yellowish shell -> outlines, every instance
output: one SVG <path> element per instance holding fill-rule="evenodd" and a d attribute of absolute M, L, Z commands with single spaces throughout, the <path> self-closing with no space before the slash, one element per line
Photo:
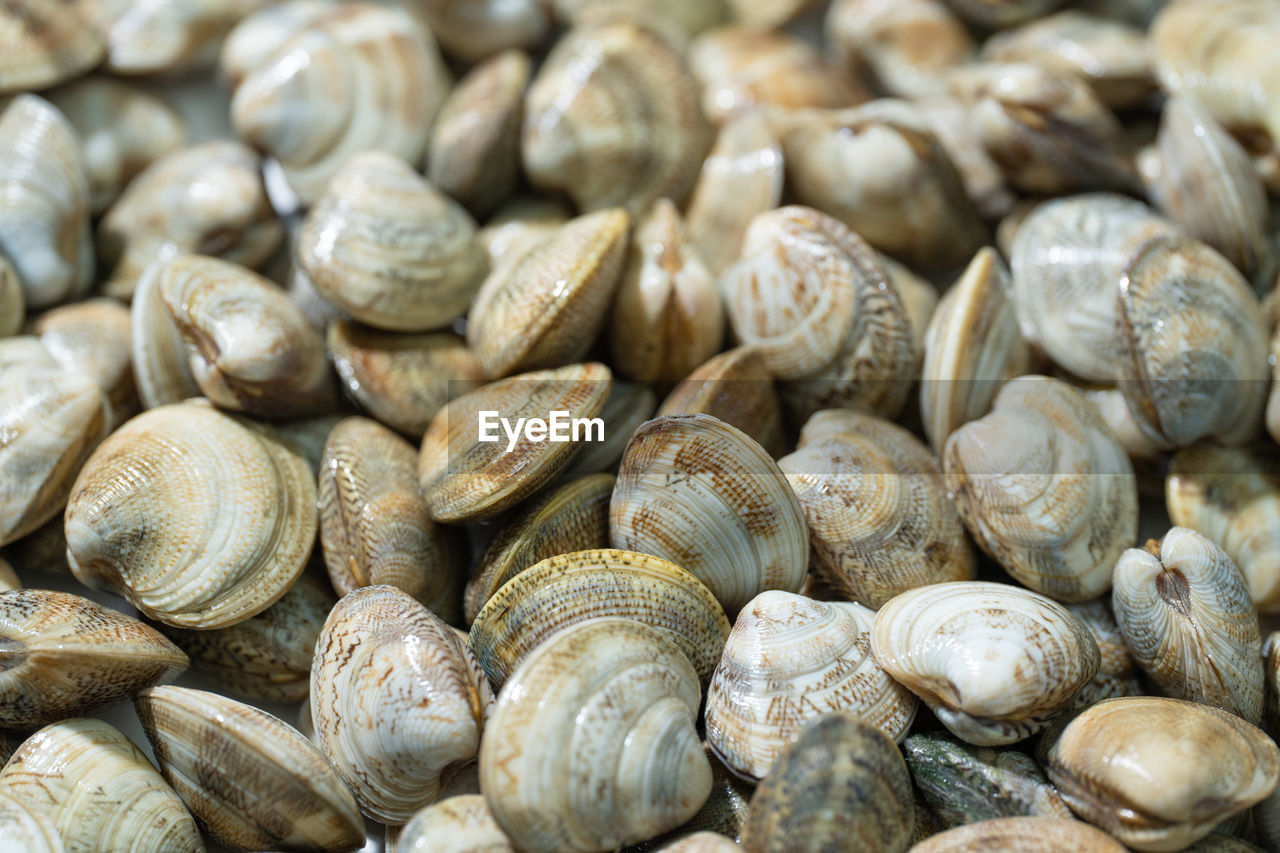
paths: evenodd
<path fill-rule="evenodd" d="M 7 93 L 43 89 L 60 82 L 81 75 L 100 62 L 105 51 L 102 39 L 87 21 L 57 0 L 21 0 L 7 5 L 0 28 L 0 92 Z"/>

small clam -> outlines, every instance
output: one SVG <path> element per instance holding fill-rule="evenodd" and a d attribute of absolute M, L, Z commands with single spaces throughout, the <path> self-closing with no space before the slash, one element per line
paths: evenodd
<path fill-rule="evenodd" d="M 508 48 L 535 48 L 543 42 L 551 26 L 549 3 L 544 0 L 427 0 L 407 6 L 424 17 L 445 50 L 451 54 L 469 61 L 484 59 Z"/>
<path fill-rule="evenodd" d="M 1275 787 L 1280 774 L 1280 760 L 1275 743 L 1257 728 L 1224 711 L 1195 703 L 1159 697 L 1130 697 L 1107 700 L 1086 710 L 1068 724 L 1048 752 L 1046 765 L 1049 776 L 1073 811 L 1133 849 L 1145 851 L 1179 851 L 1210 833 L 1216 824 L 1264 799 Z"/>
<path fill-rule="evenodd" d="M 1024 739 L 1049 724 L 1095 675 L 1100 663 L 1099 649 L 1090 632 L 1063 606 L 1039 594 L 1008 585 L 978 581 L 938 584 L 901 593 L 877 612 L 872 633 L 872 649 L 877 663 L 926 702 L 946 727 L 963 740 L 978 746 L 1002 745 Z"/>
<path fill-rule="evenodd" d="M 808 538 L 802 508 L 781 470 L 761 447 L 741 431 L 713 417 L 700 415 L 656 417 L 636 431 L 623 458 L 610 506 L 610 540 L 613 547 L 661 556 L 692 572 L 713 592 L 728 614 L 735 614 L 752 598 L 765 589 L 800 590 L 807 567 Z"/>
<path fill-rule="evenodd" d="M 743 849 L 737 843 L 721 834 L 705 831 L 687 835 L 671 843 L 655 849 L 655 853 L 734 853 Z"/>
<path fill-rule="evenodd" d="M 980 29 L 993 29 L 1013 26 L 1044 16 L 1063 4 L 1064 0 L 947 0 L 948 4 L 962 17 L 972 25 Z"/>
<path fill-rule="evenodd" d="M 680 649 L 654 629 L 628 618 L 596 618 L 567 627 L 533 650 L 513 673 L 498 697 L 480 748 L 480 784 L 495 819 L 516 848 L 534 853 L 590 853 L 648 839 L 688 821 L 706 801 L 712 784 L 711 768 L 694 731 L 701 696 L 698 675 Z"/>
<path fill-rule="evenodd" d="M 92 280 L 94 259 L 89 220 L 89 186 L 81 144 L 76 132 L 59 110 L 40 97 L 23 93 L 9 101 L 0 114 L 0 229 L 0 249 L 16 270 L 28 309 L 46 307 L 87 293 Z M 60 9 L 52 14 L 68 18 L 72 13 Z"/>
<path fill-rule="evenodd" d="M 693 371 L 673 389 L 657 411 L 657 415 L 707 414 L 738 428 L 776 457 L 783 453 L 784 440 L 780 404 L 772 375 L 766 367 L 762 353 L 756 347 L 736 347 L 715 356 Z"/>
<path fill-rule="evenodd" d="M 104 288 L 107 295 L 130 301 L 145 269 L 154 262 L 185 252 L 216 256 L 251 268 L 265 264 L 282 240 L 283 229 L 271 207 L 260 172 L 261 159 L 243 144 L 225 140 L 217 140 L 182 148 L 157 159 L 133 179 L 100 221 L 97 245 L 104 264 L 112 269 Z"/>
<path fill-rule="evenodd" d="M 280 162 L 290 186 L 304 203 L 318 199 L 329 180 L 352 154 L 373 147 L 417 164 L 427 149 L 432 122 L 448 92 L 449 78 L 430 32 L 401 7 L 367 2 L 344 2 L 331 4 L 275 36 L 274 50 L 262 49 L 236 86 L 231 105 L 231 121 L 237 133 L 253 147 L 269 153 Z M 269 5 L 237 26 L 252 31 L 259 15 L 271 15 Z"/>
<path fill-rule="evenodd" d="M 600 617 L 626 617 L 650 626 L 681 650 L 693 666 L 703 684 L 708 682 L 724 648 L 731 627 L 719 603 L 698 579 L 673 563 L 645 554 L 614 550 L 587 550 L 550 557 L 520 572 L 493 594 L 474 619 L 468 643 L 495 689 L 500 689 L 523 659 L 552 635 L 570 625 Z"/>
<path fill-rule="evenodd" d="M 9 561 L 3 553 L 0 553 L 0 592 L 6 592 L 23 588 L 21 582 Z M 3 761 L 0 761 L 0 766 L 2 766 Z"/>
<path fill-rule="evenodd" d="M 472 794 L 447 798 L 420 811 L 411 818 L 400 833 L 396 846 L 396 853 L 515 853 L 511 842 L 494 820 L 483 796 Z"/>
<path fill-rule="evenodd" d="M 110 589 L 149 616 L 174 627 L 215 628 L 235 624 L 266 609 L 284 594 L 304 568 L 317 534 L 315 479 L 303 457 L 265 427 L 251 425 L 198 403 L 167 406 L 145 412 L 118 429 L 94 451 L 73 486 L 65 517 L 68 561 L 74 574 L 87 585 Z"/>
<path fill-rule="evenodd" d="M 849 713 L 828 713 L 805 728 L 794 743 L 783 753 L 753 795 L 741 844 L 746 853 L 766 853 L 781 849 L 798 851 L 855 850 L 901 853 L 911 845 L 914 821 L 911 781 L 905 764 L 893 741 L 875 726 Z"/>
<path fill-rule="evenodd" d="M 400 590 L 386 585 L 360 588 L 341 599 L 329 615 L 318 639 L 311 677 L 311 704 L 317 743 L 354 794 L 365 814 L 384 823 L 401 824 L 440 795 L 441 774 L 451 766 L 474 758 L 494 695 L 462 638 L 435 615 Z"/>
<path fill-rule="evenodd" d="M 138 410 L 138 401 L 132 368 L 131 321 L 129 310 L 116 301 L 108 299 L 92 299 L 55 308 L 39 316 L 31 323 L 30 331 L 40 337 L 41 344 L 67 372 L 84 374 L 95 380 L 111 404 L 111 425 L 120 424 Z"/>
<path fill-rule="evenodd" d="M 1017 203 L 1017 195 L 1009 186 L 1002 169 L 987 152 L 977 128 L 970 121 L 969 107 L 962 99 L 952 94 L 942 93 L 914 99 L 911 102 L 952 161 L 976 210 L 985 221 L 1003 218 Z"/>
<path fill-rule="evenodd" d="M 1138 679 L 1138 669 L 1110 606 L 1109 598 L 1104 597 L 1084 602 L 1068 603 L 1064 605 L 1092 634 L 1100 650 L 1100 666 L 1093 679 L 1083 688 L 1070 705 L 1069 711 L 1085 708 L 1105 699 L 1141 695 L 1146 692 Z"/>
<path fill-rule="evenodd" d="M 361 151 L 340 164 L 322 197 L 310 208 L 298 238 L 297 253 L 299 266 L 322 296 L 351 317 L 371 326 L 394 331 L 422 331 L 446 327 L 465 312 L 484 274 L 483 255 L 475 239 L 475 223 L 460 205 L 433 187 L 400 158 L 382 151 Z"/>
<path fill-rule="evenodd" d="M 788 746 L 800 736 L 805 725 L 825 714 L 846 711 L 872 724 L 895 742 L 904 737 L 915 717 L 919 701 L 905 688 L 893 680 L 871 657 L 871 635 L 874 612 L 856 603 L 815 601 L 803 596 L 775 590 L 763 592 L 749 602 L 738 616 L 707 691 L 706 726 L 708 745 L 729 769 L 750 780 L 765 778 Z"/>
<path fill-rule="evenodd" d="M 968 61 L 975 51 L 974 39 L 962 23 L 941 0 L 910 0 L 906 2 L 885 2 L 881 0 L 836 0 L 829 8 L 825 21 L 826 40 L 852 72 L 867 70 L 883 90 L 898 97 L 913 97 L 941 92 L 945 85 L 945 76 L 950 69 Z"/>
<path fill-rule="evenodd" d="M 437 116 L 427 156 L 427 178 L 437 187 L 478 215 L 488 213 L 511 192 L 519 173 L 523 96 L 531 74 L 530 59 L 524 52 L 513 50 L 501 54 L 478 66 L 461 79 Z"/>
<path fill-rule="evenodd" d="M 0 61 L 0 91 L 6 94 L 26 90 L 38 90 L 82 75 L 102 60 L 105 50 L 102 40 L 93 27 L 65 3 L 58 0 L 21 0 L 6 4 L 0 24 L 4 31 L 0 41 L 3 46 L 3 57 Z"/>
<path fill-rule="evenodd" d="M 1096 597 L 1110 588 L 1112 568 L 1124 549 L 1136 538 L 1138 521 L 1137 482 L 1128 456 L 1103 422 L 1093 404 L 1065 381 L 1030 375 L 1012 380 L 998 392 L 991 414 L 956 429 L 947 441 L 944 457 L 946 480 L 962 518 L 980 546 L 1020 582 L 1039 592 L 1066 601 L 1081 601 Z"/>
<path fill-rule="evenodd" d="M 1127 549 L 1115 565 L 1112 599 L 1117 622 L 1134 659 L 1163 690 L 1173 696 L 1220 707 L 1257 725 L 1261 717 L 1264 683 L 1259 625 L 1243 575 L 1224 551 L 1196 531 L 1174 527 L 1158 542 L 1150 541 L 1145 549 Z"/>
<path fill-rule="evenodd" d="M 0 338 L 8 337 L 17 334 L 23 325 L 25 313 L 25 301 L 21 282 L 11 262 L 4 255 L 0 253 Z"/>
<path fill-rule="evenodd" d="M 1126 848 L 1107 834 L 1079 820 L 1053 817 L 1024 816 L 993 819 L 954 828 L 929 837 L 912 848 L 912 853 L 1057 853 L 1064 850 L 1072 850 L 1078 853 L 1124 853 Z"/>
<path fill-rule="evenodd" d="M 64 853 L 65 849 L 58 831 L 50 819 L 43 812 L 24 803 L 20 800 L 0 792 L 0 833 L 13 850 L 25 853 Z M 0 751 L 0 767 L 9 756 Z"/>
<path fill-rule="evenodd" d="M 607 321 L 607 311 L 624 265 L 630 219 L 625 211 L 616 208 L 578 216 L 518 260 L 496 267 L 482 283 L 468 314 L 467 342 L 490 377 L 500 377 L 527 370 L 558 367 L 582 359 Z"/>
<path fill-rule="evenodd" d="M 825 410 L 812 416 L 802 430 L 798 449 L 778 463 L 801 502 L 809 529 L 812 572 L 839 595 L 877 609 L 901 591 L 944 581 L 971 580 L 974 576 L 974 556 L 964 537 L 964 528 L 946 493 L 941 467 L 931 451 L 905 429 L 871 415 L 848 410 Z"/>
<path fill-rule="evenodd" d="M 0 592 L 0 728 L 31 728 L 133 695 L 137 690 L 174 678 L 187 668 L 187 657 L 153 628 L 74 594 L 31 589 Z"/>
<path fill-rule="evenodd" d="M 98 853 L 203 853 L 204 848 L 198 828 L 178 796 L 138 748 L 113 726 L 96 719 L 72 718 L 50 724 L 27 738 L 0 772 L 0 795 L 6 795 L 52 823 L 69 853 L 92 850 Z"/>
<path fill-rule="evenodd" d="M 653 417 L 657 402 L 654 392 L 648 385 L 632 382 L 614 382 L 600 415 L 604 425 L 605 436 L 603 441 L 587 443 L 576 452 L 563 473 L 567 477 L 599 473 L 615 473 L 632 435 L 642 424 Z"/>
<path fill-rule="evenodd" d="M 113 73 L 125 75 L 144 75 L 187 71 L 210 64 L 216 57 L 220 41 L 242 17 L 267 4 L 267 0 L 183 0 L 179 2 L 149 2 L 145 0 L 74 0 L 73 5 L 101 34 L 106 44 L 105 68 Z"/>
<path fill-rule="evenodd" d="M 615 480 L 612 474 L 591 474 L 567 482 L 530 501 L 500 531 L 485 550 L 466 589 L 464 604 L 466 621 L 470 624 L 493 595 L 514 577 L 534 565 L 558 555 L 603 548 L 608 545 L 608 508 Z"/>
<path fill-rule="evenodd" d="M 610 371 L 600 363 L 589 363 L 523 374 L 488 384 L 448 403 L 434 418 L 423 437 L 418 464 L 419 482 L 433 520 L 447 523 L 492 518 L 549 482 L 567 465 L 576 449 L 578 439 L 567 426 L 568 441 L 536 440 L 527 435 L 503 436 L 497 422 L 484 420 L 491 430 L 482 429 L 482 412 L 496 418 L 498 413 L 517 429 L 530 418 L 547 420 L 553 412 L 566 412 L 570 422 L 595 419 L 602 411 L 612 383 Z M 592 431 L 588 423 L 583 440 L 590 440 Z"/>
<path fill-rule="evenodd" d="M 691 187 L 709 140 L 707 125 L 698 102 L 698 88 L 681 55 L 658 36 L 627 22 L 573 29 L 556 44 L 539 71 L 527 95 L 522 147 L 524 171 L 536 187 L 567 192 L 582 211 L 590 211 L 621 205 L 636 215 L 662 196 L 681 202 Z"/>

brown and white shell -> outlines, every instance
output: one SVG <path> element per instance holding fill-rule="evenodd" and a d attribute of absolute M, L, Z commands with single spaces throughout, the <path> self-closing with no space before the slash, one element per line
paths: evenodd
<path fill-rule="evenodd" d="M 658 36 L 629 22 L 573 29 L 556 43 L 535 78 L 526 98 L 522 150 L 523 168 L 531 183 L 544 190 L 564 190 L 584 212 L 621 205 L 636 215 L 662 196 L 681 203 L 691 187 L 710 139 L 707 125 L 700 106 L 698 88 L 681 54 Z"/>
<path fill-rule="evenodd" d="M 508 48 L 536 48 L 542 44 L 551 26 L 550 5 L 542 0 L 426 0 L 406 7 L 424 19 L 447 52 L 468 62 L 482 60 Z"/>
<path fill-rule="evenodd" d="M 354 797 L 322 753 L 302 734 L 279 719 L 256 708 L 210 692 L 171 686 L 144 689 L 135 700 L 135 707 L 162 774 L 214 840 L 238 849 L 306 849 L 336 853 L 353 849 L 365 840 L 364 824 Z"/>
<path fill-rule="evenodd" d="M 185 0 L 179 3 L 156 3 L 143 0 L 74 0 L 73 5 L 101 34 L 106 43 L 105 69 L 123 75 L 146 75 L 188 71 L 212 64 L 222 39 L 241 18 L 266 4 L 268 0 Z"/>
<path fill-rule="evenodd" d="M 1138 669 L 1110 605 L 1110 598 L 1106 596 L 1084 602 L 1068 603 L 1064 605 L 1092 634 L 1100 652 L 1100 666 L 1094 677 L 1080 692 L 1072 702 L 1069 711 L 1083 709 L 1105 699 L 1141 695 L 1146 692 L 1138 678 Z"/>
<path fill-rule="evenodd" d="M 73 486 L 66 514 L 67 555 L 72 571 L 85 584 L 114 591 L 150 617 L 175 627 L 216 628 L 234 624 L 261 612 L 281 597 L 304 569 L 316 536 L 316 491 L 312 472 L 301 455 L 267 428 L 239 420 L 199 403 L 158 407 L 136 417 L 118 429 L 94 451 Z"/>
<path fill-rule="evenodd" d="M 852 602 L 819 602 L 801 595 L 772 590 L 757 595 L 739 614 L 707 691 L 706 720 L 707 744 L 732 771 L 749 780 L 763 779 L 807 724 L 824 715 L 845 711 L 871 723 L 896 743 L 906 735 L 916 715 L 919 700 L 906 688 L 892 679 L 871 657 L 872 610 Z"/>
<path fill-rule="evenodd" d="M 1030 736 L 1052 722 L 1094 676 L 1101 662 L 1098 647 L 1089 630 L 1061 605 L 1032 591 L 999 583 L 972 581 L 938 584 L 901 593 L 877 612 L 872 632 L 872 649 L 876 662 L 895 679 L 917 694 L 953 734 L 974 745 L 993 746 L 1016 742 Z"/>
<path fill-rule="evenodd" d="M 494 820 L 483 796 L 478 793 L 447 798 L 418 812 L 403 828 L 396 844 L 395 853 L 515 853 L 510 841 Z"/>
<path fill-rule="evenodd" d="M 765 366 L 764 357 L 758 348 L 742 346 L 730 349 L 713 357 L 693 371 L 673 389 L 657 411 L 657 415 L 708 414 L 740 429 L 776 457 L 785 453 L 780 403 L 772 375 Z"/>
<path fill-rule="evenodd" d="M 735 614 L 751 599 L 766 589 L 800 590 L 807 570 L 808 538 L 802 508 L 781 470 L 760 445 L 736 428 L 707 414 L 657 417 L 637 429 L 623 457 L 610 507 L 610 540 L 612 547 L 660 556 L 688 570 L 709 588 L 729 614 Z"/>
<path fill-rule="evenodd" d="M 1171 696 L 1220 707 L 1256 725 L 1261 719 L 1264 685 L 1259 624 L 1243 574 L 1222 549 L 1200 534 L 1187 528 L 1173 527 L 1160 541 L 1150 541 L 1145 549 L 1128 549 L 1115 565 L 1112 598 L 1117 623 L 1135 660 L 1159 687 Z"/>
<path fill-rule="evenodd" d="M 101 61 L 105 51 L 102 39 L 92 26 L 64 3 L 57 0 L 20 0 L 6 5 L 0 37 L 0 93 L 8 94 L 25 90 L 39 90 L 82 75 Z"/>
<path fill-rule="evenodd" d="M 427 182 L 404 160 L 383 151 L 362 151 L 341 162 L 322 197 L 309 209 L 297 242 L 298 265 L 322 296 L 352 318 L 377 328 L 395 331 L 423 331 L 447 327 L 465 312 L 484 274 L 484 257 L 475 239 L 475 222 L 461 206 Z"/>
<path fill-rule="evenodd" d="M 563 200 L 545 196 L 517 196 L 501 206 L 477 232 L 477 239 L 489 258 L 488 268 L 492 272 L 507 264 L 520 261 L 530 250 L 554 235 L 571 217 L 571 210 Z"/>
<path fill-rule="evenodd" d="M 0 830 L 8 843 L 25 853 L 65 853 L 65 849 L 58 831 L 50 819 L 42 812 L 5 793 L 0 792 Z M 0 762 L 7 761 L 9 754 L 0 749 Z"/>
<path fill-rule="evenodd" d="M 975 42 L 964 25 L 941 0 L 898 0 L 837 0 L 829 6 L 825 21 L 826 41 L 852 73 L 867 71 L 883 90 L 898 97 L 915 97 L 940 93 L 945 88 L 945 78 L 949 70 L 968 61 L 975 52 Z"/>
<path fill-rule="evenodd" d="M 965 538 L 963 525 L 948 496 L 940 464 L 930 450 L 906 429 L 871 415 L 850 410 L 826 410 L 814 414 L 803 427 L 797 451 L 778 461 L 804 509 L 810 539 L 812 572 L 840 596 L 876 609 L 902 591 L 934 583 L 974 579 L 974 555 Z"/>
<path fill-rule="evenodd" d="M 613 384 L 600 416 L 605 434 L 603 440 L 586 443 L 576 452 L 563 473 L 567 477 L 599 473 L 616 473 L 618 467 L 632 434 L 645 422 L 653 417 L 657 404 L 656 395 L 650 386 L 642 383 L 617 381 Z"/>
<path fill-rule="evenodd" d="M 57 307 L 41 314 L 30 323 L 30 331 L 40 337 L 40 342 L 53 358 L 69 373 L 79 373 L 90 377 L 98 384 L 110 404 L 112 426 L 119 424 L 138 411 L 138 399 L 132 368 L 131 321 L 130 310 L 114 300 L 99 298 Z"/>
<path fill-rule="evenodd" d="M 439 797 L 442 772 L 475 756 L 494 696 L 462 637 L 410 596 L 393 587 L 384 585 L 360 588 L 342 598 L 329 615 L 317 643 L 311 678 L 311 705 L 317 743 L 354 794 L 365 814 L 382 823 L 400 824 Z"/>
<path fill-rule="evenodd" d="M 1064 381 L 1037 376 L 1013 379 L 998 392 L 991 413 L 954 431 L 947 442 L 943 459 L 947 484 L 963 520 L 980 547 L 1020 582 L 1041 593 L 1063 601 L 1083 601 L 1100 595 L 1110 587 L 1112 566 L 1137 535 L 1138 515 L 1137 481 L 1127 453 L 1104 424 L 1094 404 Z"/>
<path fill-rule="evenodd" d="M 1124 853 L 1126 848 L 1106 833 L 1082 821 L 1067 818 L 1034 816 L 1021 816 L 993 819 L 955 827 L 928 837 L 911 848 L 913 853 L 1055 853 L 1062 850 L 1074 850 L 1083 853 Z"/>
<path fill-rule="evenodd" d="M 688 660 L 672 642 L 647 625 L 625 618 L 596 618 L 567 627 L 531 652 L 514 672 L 499 695 L 480 748 L 480 783 L 492 815 L 516 848 L 534 853 L 590 853 L 644 840 L 685 823 L 705 803 L 712 786 L 712 772 L 694 728 L 700 702 L 699 678 Z"/>

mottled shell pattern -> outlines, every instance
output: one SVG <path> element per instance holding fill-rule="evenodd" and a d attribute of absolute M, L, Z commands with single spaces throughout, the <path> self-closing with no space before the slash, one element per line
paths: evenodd
<path fill-rule="evenodd" d="M 418 812 L 403 828 L 396 845 L 396 853 L 515 853 L 510 841 L 495 821 L 483 796 L 475 793 L 447 798 Z"/>
<path fill-rule="evenodd" d="M 3 34 L 4 55 L 0 63 L 0 92 L 5 94 L 27 90 L 38 90 L 81 75 L 101 61 L 105 51 L 102 39 L 89 22 L 65 8 L 59 0 L 22 0 L 10 4 L 6 10 Z"/>
<path fill-rule="evenodd" d="M 1092 634 L 1100 652 L 1100 666 L 1094 677 L 1080 692 L 1071 704 L 1071 710 L 1082 709 L 1105 699 L 1127 696 L 1143 695 L 1146 691 L 1138 676 L 1139 670 L 1116 619 L 1108 595 L 1084 602 L 1068 603 L 1064 605 Z"/>

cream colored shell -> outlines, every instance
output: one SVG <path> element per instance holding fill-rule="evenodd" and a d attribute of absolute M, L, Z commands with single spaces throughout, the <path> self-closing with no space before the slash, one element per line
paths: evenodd
<path fill-rule="evenodd" d="M 13 848 L 27 853 L 66 853 L 61 837 L 50 819 L 42 812 L 5 793 L 0 792 L 0 833 Z M 0 761 L 7 760 L 8 755 L 0 750 Z"/>
<path fill-rule="evenodd" d="M 902 98 L 936 94 L 944 89 L 946 72 L 970 59 L 975 50 L 974 38 L 942 0 L 888 0 L 837 0 L 830 5 L 825 20 L 826 41 L 853 74 L 866 69 L 888 93 Z"/>
<path fill-rule="evenodd" d="M 7 5 L 0 32 L 0 92 L 7 94 L 24 90 L 38 90 L 81 75 L 100 62 L 104 54 L 104 47 L 101 37 L 87 21 L 57 0 L 20 0 Z"/>
<path fill-rule="evenodd" d="M 734 853 L 743 849 L 737 843 L 723 835 L 708 831 L 703 831 L 684 836 L 675 841 L 658 848 L 654 853 Z"/>
<path fill-rule="evenodd" d="M 743 431 L 775 457 L 785 452 L 779 395 L 760 349 L 745 346 L 732 348 L 713 357 L 690 373 L 688 377 L 676 386 L 659 407 L 656 415 L 708 414 Z"/>
<path fill-rule="evenodd" d="M 4 256 L 0 254 L 0 338 L 8 337 L 17 334 L 23 325 L 26 307 L 22 284 L 12 263 Z"/>
<path fill-rule="evenodd" d="M 159 287 L 165 265 L 158 263 L 148 269 L 134 290 L 131 308 L 131 359 L 139 400 L 143 408 L 149 409 L 201 396 L 202 392 L 192 373 L 182 336 L 160 295 Z"/>
<path fill-rule="evenodd" d="M 138 402 L 132 367 L 131 324 L 130 310 L 114 300 L 98 298 L 57 307 L 38 316 L 30 323 L 30 331 L 40 336 L 41 343 L 49 353 L 67 372 L 83 374 L 93 379 L 107 397 L 110 407 L 110 424 L 112 428 L 138 412 Z"/>
<path fill-rule="evenodd" d="M 179 3 L 156 3 L 143 0 L 74 0 L 79 13 L 95 26 L 105 40 L 107 49 L 105 67 L 113 73 L 125 75 L 145 75 L 185 71 L 209 65 L 215 57 L 219 43 L 238 20 L 266 4 L 269 0 L 185 0 Z"/>
<path fill-rule="evenodd" d="M 1082 853 L 1124 853 L 1126 848 L 1109 835 L 1079 820 L 1051 817 L 1024 816 L 994 819 L 956 827 L 933 835 L 912 847 L 913 853 L 1013 853 L 1056 853 L 1063 850 L 1073 850 Z"/>
<path fill-rule="evenodd" d="M 404 827 L 396 844 L 395 853 L 515 853 L 511 843 L 494 820 L 483 796 L 476 794 L 449 797 L 418 812 Z"/>
<path fill-rule="evenodd" d="M 1100 650 L 1100 666 L 1094 677 L 1080 692 L 1072 702 L 1070 710 L 1083 709 L 1105 699 L 1127 696 L 1143 695 L 1146 691 L 1138 676 L 1138 669 L 1111 607 L 1107 596 L 1085 602 L 1069 603 L 1064 605 L 1091 633 Z"/>

